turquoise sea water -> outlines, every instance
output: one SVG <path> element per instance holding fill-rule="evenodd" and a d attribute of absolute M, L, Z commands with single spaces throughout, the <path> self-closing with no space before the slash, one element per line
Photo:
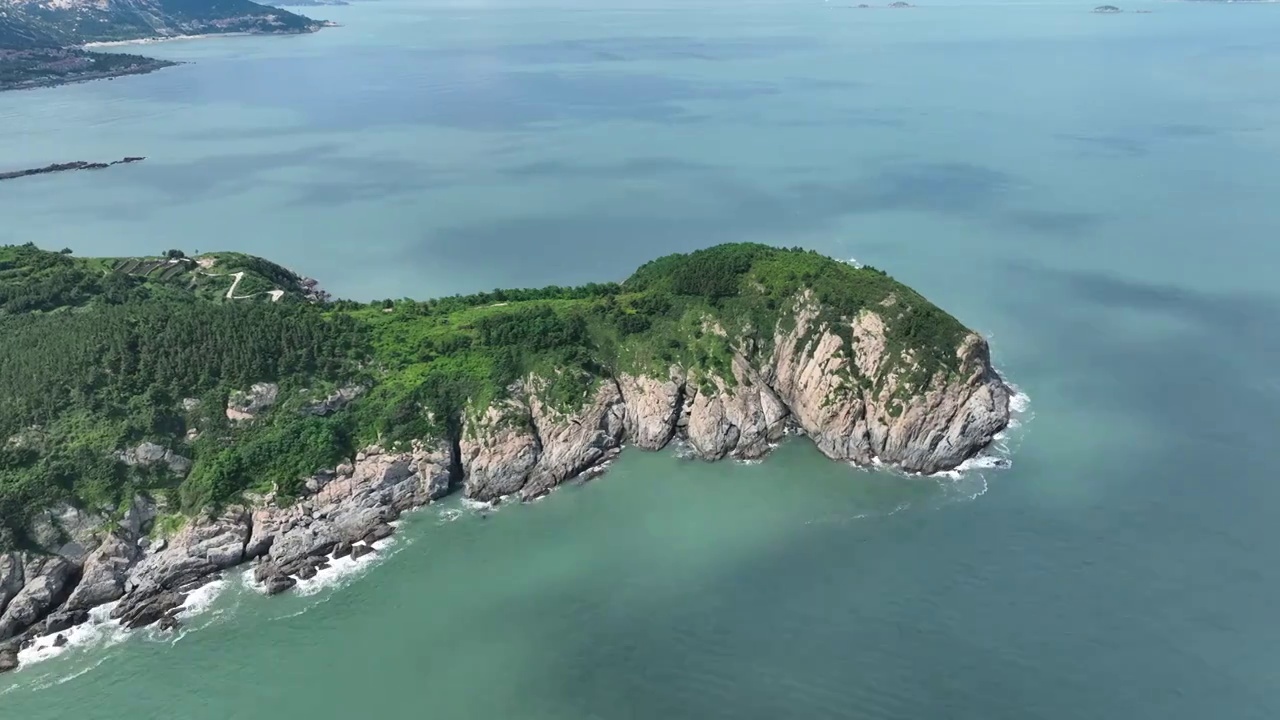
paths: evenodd
<path fill-rule="evenodd" d="M 1151 14 L 1091 15 L 1091 3 L 937 3 L 898 12 L 819 2 L 381 0 L 309 12 L 344 24 L 311 36 L 231 38 L 151 45 L 145 52 L 192 63 L 139 78 L 0 95 L 2 169 L 147 154 L 141 164 L 0 183 L 0 242 L 35 242 L 88 254 L 236 248 L 265 255 L 318 278 L 335 294 L 368 299 L 621 277 L 658 254 L 737 239 L 801 245 L 883 267 L 991 337 L 997 364 L 1032 400 L 1022 426 L 1008 436 L 1013 467 L 952 478 L 903 478 L 830 464 L 799 439 L 761 465 L 688 463 L 671 454 L 627 453 L 603 479 L 486 515 L 451 503 L 414 514 L 378 562 L 312 595 L 262 599 L 233 575 L 181 638 L 106 636 L 0 679 L 0 719 L 389 717 L 585 719 L 589 718 L 1268 719 L 1280 716 L 1280 626 L 1275 621 L 1280 398 L 1280 202 L 1280 5 L 1148 3 Z"/>

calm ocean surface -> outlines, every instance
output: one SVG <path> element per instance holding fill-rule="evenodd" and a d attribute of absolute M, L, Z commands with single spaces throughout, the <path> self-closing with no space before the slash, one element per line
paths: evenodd
<path fill-rule="evenodd" d="M 950 478 L 904 478 L 831 464 L 798 439 L 760 465 L 706 464 L 629 451 L 603 479 L 486 515 L 453 501 L 415 513 L 379 560 L 311 594 L 264 599 L 233 573 L 180 637 L 102 632 L 61 655 L 0 678 L 0 720 L 241 720 L 387 718 L 586 720 L 837 718 L 927 720 L 1273 720 L 1280 716 L 1280 521 L 1280 5 L 1147 3 L 1153 14 L 1091 15 L 1092 2 L 932 3 L 902 11 L 798 0 L 378 0 L 305 12 L 343 24 L 311 36 L 223 38 L 148 45 L 144 53 L 191 63 L 143 77 L 0 95 L 0 170 L 146 154 L 146 163 L 0 183 L 0 239 L 99 255 L 230 249 L 259 253 L 317 278 L 339 297 L 425 297 L 496 287 L 618 279 L 656 255 L 740 239 L 804 246 L 883 267 L 991 337 L 997 364 L 1031 399 L 1003 446 L 1013 466 Z"/>

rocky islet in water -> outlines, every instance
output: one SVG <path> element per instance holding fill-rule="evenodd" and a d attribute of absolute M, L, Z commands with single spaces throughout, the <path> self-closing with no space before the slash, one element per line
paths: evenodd
<path fill-rule="evenodd" d="M 0 172 L 0 181 L 8 180 L 37 175 L 80 170 L 93 170 L 104 169 L 115 165 L 136 163 L 147 159 L 142 156 L 128 156 L 121 159 L 105 163 L 99 162 L 77 161 L 62 163 L 57 163 L 42 167 L 16 171 Z"/>
<path fill-rule="evenodd" d="M 742 243 L 661 258 L 644 266 L 623 283 L 503 291 L 424 302 L 328 302 L 312 283 L 262 259 L 231 254 L 186 258 L 176 251 L 158 260 L 76 258 L 27 246 L 0 249 L 0 324 L 12 339 L 0 360 L 6 403 L 0 494 L 4 509 L 0 569 L 0 668 L 13 665 L 22 644 L 85 622 L 91 609 L 113 602 L 109 615 L 128 627 L 173 627 L 188 593 L 248 561 L 266 593 L 283 592 L 343 557 L 369 554 L 403 512 L 456 491 L 481 502 L 536 498 L 568 480 L 597 473 L 628 444 L 656 451 L 679 439 L 703 460 L 761 458 L 790 430 L 801 430 L 831 459 L 930 473 L 953 468 L 985 447 L 1008 424 L 1010 391 L 991 365 L 986 341 L 920 295 L 874 268 L 856 268 L 807 251 Z M 73 392 L 83 382 L 95 386 L 92 402 Z M 257 293 L 223 292 L 227 279 Z M 32 333 L 42 337 L 41 354 L 29 350 Z"/>

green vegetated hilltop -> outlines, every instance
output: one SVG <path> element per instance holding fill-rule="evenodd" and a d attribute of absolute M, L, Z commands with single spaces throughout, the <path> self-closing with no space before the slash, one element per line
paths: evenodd
<path fill-rule="evenodd" d="M 457 438 L 466 413 L 503 397 L 515 381 L 535 374 L 546 381 L 549 401 L 569 410 L 587 401 L 600 381 L 624 373 L 665 377 L 673 363 L 688 369 L 691 384 L 713 376 L 732 379 L 729 366 L 734 350 L 756 358 L 769 354 L 778 323 L 794 322 L 793 311 L 802 294 L 817 299 L 828 320 L 847 319 L 872 306 L 887 322 L 888 359 L 867 385 L 895 372 L 913 389 L 959 370 L 956 348 L 969 331 L 954 318 L 879 270 L 842 263 L 811 251 L 735 243 L 651 261 L 622 283 L 506 290 L 428 300 L 332 301 L 303 278 L 267 260 L 235 253 L 213 253 L 189 259 L 176 250 L 157 258 L 80 258 L 27 245 L 0 247 L 0 548 L 31 545 L 26 529 L 37 513 L 69 502 L 108 515 L 124 511 L 135 492 L 148 491 L 170 514 L 192 513 L 273 488 L 284 498 L 299 492 L 307 475 L 335 465 L 364 446 L 402 447 L 416 439 Z M 184 478 L 161 466 L 125 462 L 124 451 L 146 440 L 194 461 Z M 244 392 L 263 381 L 279 384 L 278 402 L 248 422 L 228 419 L 228 402 L 243 402 Z M 342 389 L 360 391 L 339 407 L 316 410 L 318 402 Z"/>

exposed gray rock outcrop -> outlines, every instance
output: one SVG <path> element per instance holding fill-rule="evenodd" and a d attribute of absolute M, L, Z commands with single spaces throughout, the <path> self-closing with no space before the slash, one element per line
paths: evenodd
<path fill-rule="evenodd" d="M 129 572 L 142 554 L 135 541 L 117 534 L 110 534 L 95 550 L 90 553 L 84 564 L 81 579 L 68 600 L 64 609 L 70 611 L 85 610 L 123 597 Z"/>
<path fill-rule="evenodd" d="M 452 479 L 452 457 L 447 446 L 417 444 L 406 452 L 388 452 L 376 447 L 361 452 L 353 463 L 339 468 L 338 472 L 317 474 L 307 487 L 315 488 L 314 493 L 291 504 L 281 506 L 269 498 L 253 513 L 253 530 L 245 549 L 246 559 L 263 558 L 255 575 L 277 592 L 287 589 L 288 584 L 271 578 L 310 572 L 314 565 L 343 544 L 347 546 L 380 531 L 405 510 L 428 503 L 449 491 Z"/>
<path fill-rule="evenodd" d="M 188 473 L 191 467 L 191 460 L 153 442 L 144 442 L 133 448 L 117 453 L 116 457 L 129 466 L 151 467 L 162 464 L 168 467 L 169 471 L 176 476 L 183 477 Z"/>
<path fill-rule="evenodd" d="M 521 491 L 522 497 L 531 498 L 545 493 L 557 485 L 617 455 L 625 429 L 625 408 L 618 385 L 608 380 L 599 383 L 592 399 L 579 411 L 570 413 L 563 412 L 544 400 L 541 388 L 535 388 L 529 399 L 533 425 L 540 440 L 541 452 L 525 486 Z"/>
<path fill-rule="evenodd" d="M 669 370 L 669 376 L 666 380 L 655 378 L 625 374 L 618 377 L 618 384 L 625 406 L 624 420 L 627 441 L 638 447 L 649 450 L 659 450 L 665 447 L 673 438 L 685 407 L 685 387 L 687 378 L 684 369 L 674 364 Z"/>
<path fill-rule="evenodd" d="M 28 528 L 29 535 L 38 547 L 48 552 L 58 554 L 78 562 L 86 556 L 90 548 L 96 545 L 97 537 L 103 518 L 85 510 L 69 505 L 62 505 L 39 514 L 32 520 Z"/>
<path fill-rule="evenodd" d="M 532 379 L 514 389 L 513 398 L 491 406 L 467 427 L 460 444 L 465 481 L 464 490 L 468 497 L 486 501 L 513 494 L 528 499 L 543 494 L 556 485 L 617 455 L 626 428 L 624 403 L 618 384 L 611 381 L 600 381 L 584 406 L 573 412 L 560 411 L 544 399 L 545 386 L 540 380 Z"/>
<path fill-rule="evenodd" d="M 9 601 L 0 620 L 0 642 L 13 637 L 41 620 L 57 607 L 75 580 L 77 567 L 63 557 L 26 554 L 23 558 L 22 569 L 24 585 Z"/>
<path fill-rule="evenodd" d="M 344 408 L 364 393 L 365 388 L 361 386 L 349 386 L 341 388 L 322 399 L 306 406 L 303 412 L 322 417 L 330 415 Z"/>
<path fill-rule="evenodd" d="M 131 625 L 142 624 L 137 619 L 159 616 L 180 604 L 182 599 L 165 607 L 181 594 L 175 591 L 192 588 L 210 580 L 220 571 L 239 564 L 245 559 L 244 550 L 250 534 L 250 512 L 242 506 L 232 506 L 216 517 L 194 519 L 173 537 L 162 550 L 146 557 L 135 567 L 126 584 L 126 592 L 112 613 L 112 617 L 122 619 Z"/>
<path fill-rule="evenodd" d="M 238 391 L 229 395 L 226 411 L 226 418 L 235 421 L 244 421 L 253 420 L 276 404 L 279 394 L 279 386 L 275 383 L 256 383 L 247 391 Z"/>
<path fill-rule="evenodd" d="M 938 373 L 922 389 L 906 387 L 907 379 L 881 370 L 888 361 L 885 324 L 875 312 L 865 311 L 849 323 L 855 347 L 851 358 L 835 329 L 818 326 L 818 311 L 811 306 L 801 306 L 794 329 L 777 333 L 772 360 L 775 388 L 800 425 L 827 457 L 866 464 L 876 460 L 912 472 L 932 473 L 953 468 L 988 445 L 1009 420 L 1009 390 L 990 365 L 988 345 L 979 335 L 968 335 L 956 350 L 960 371 L 950 375 Z M 869 379 L 883 377 L 878 386 Z"/>
<path fill-rule="evenodd" d="M 735 354 L 732 361 L 732 381 L 714 375 L 692 392 L 686 411 L 688 415 L 685 433 L 690 444 L 701 458 L 713 460 L 729 457 L 752 459 L 763 457 L 785 433 L 788 409 L 741 355 Z"/>
<path fill-rule="evenodd" d="M 24 577 L 22 556 L 18 553 L 0 554 L 0 616 L 1 618 L 10 601 L 21 591 L 24 584 Z"/>
<path fill-rule="evenodd" d="M 8 672 L 17 668 L 19 664 L 18 657 L 18 648 L 12 645 L 0 646 L 0 673 Z"/>

